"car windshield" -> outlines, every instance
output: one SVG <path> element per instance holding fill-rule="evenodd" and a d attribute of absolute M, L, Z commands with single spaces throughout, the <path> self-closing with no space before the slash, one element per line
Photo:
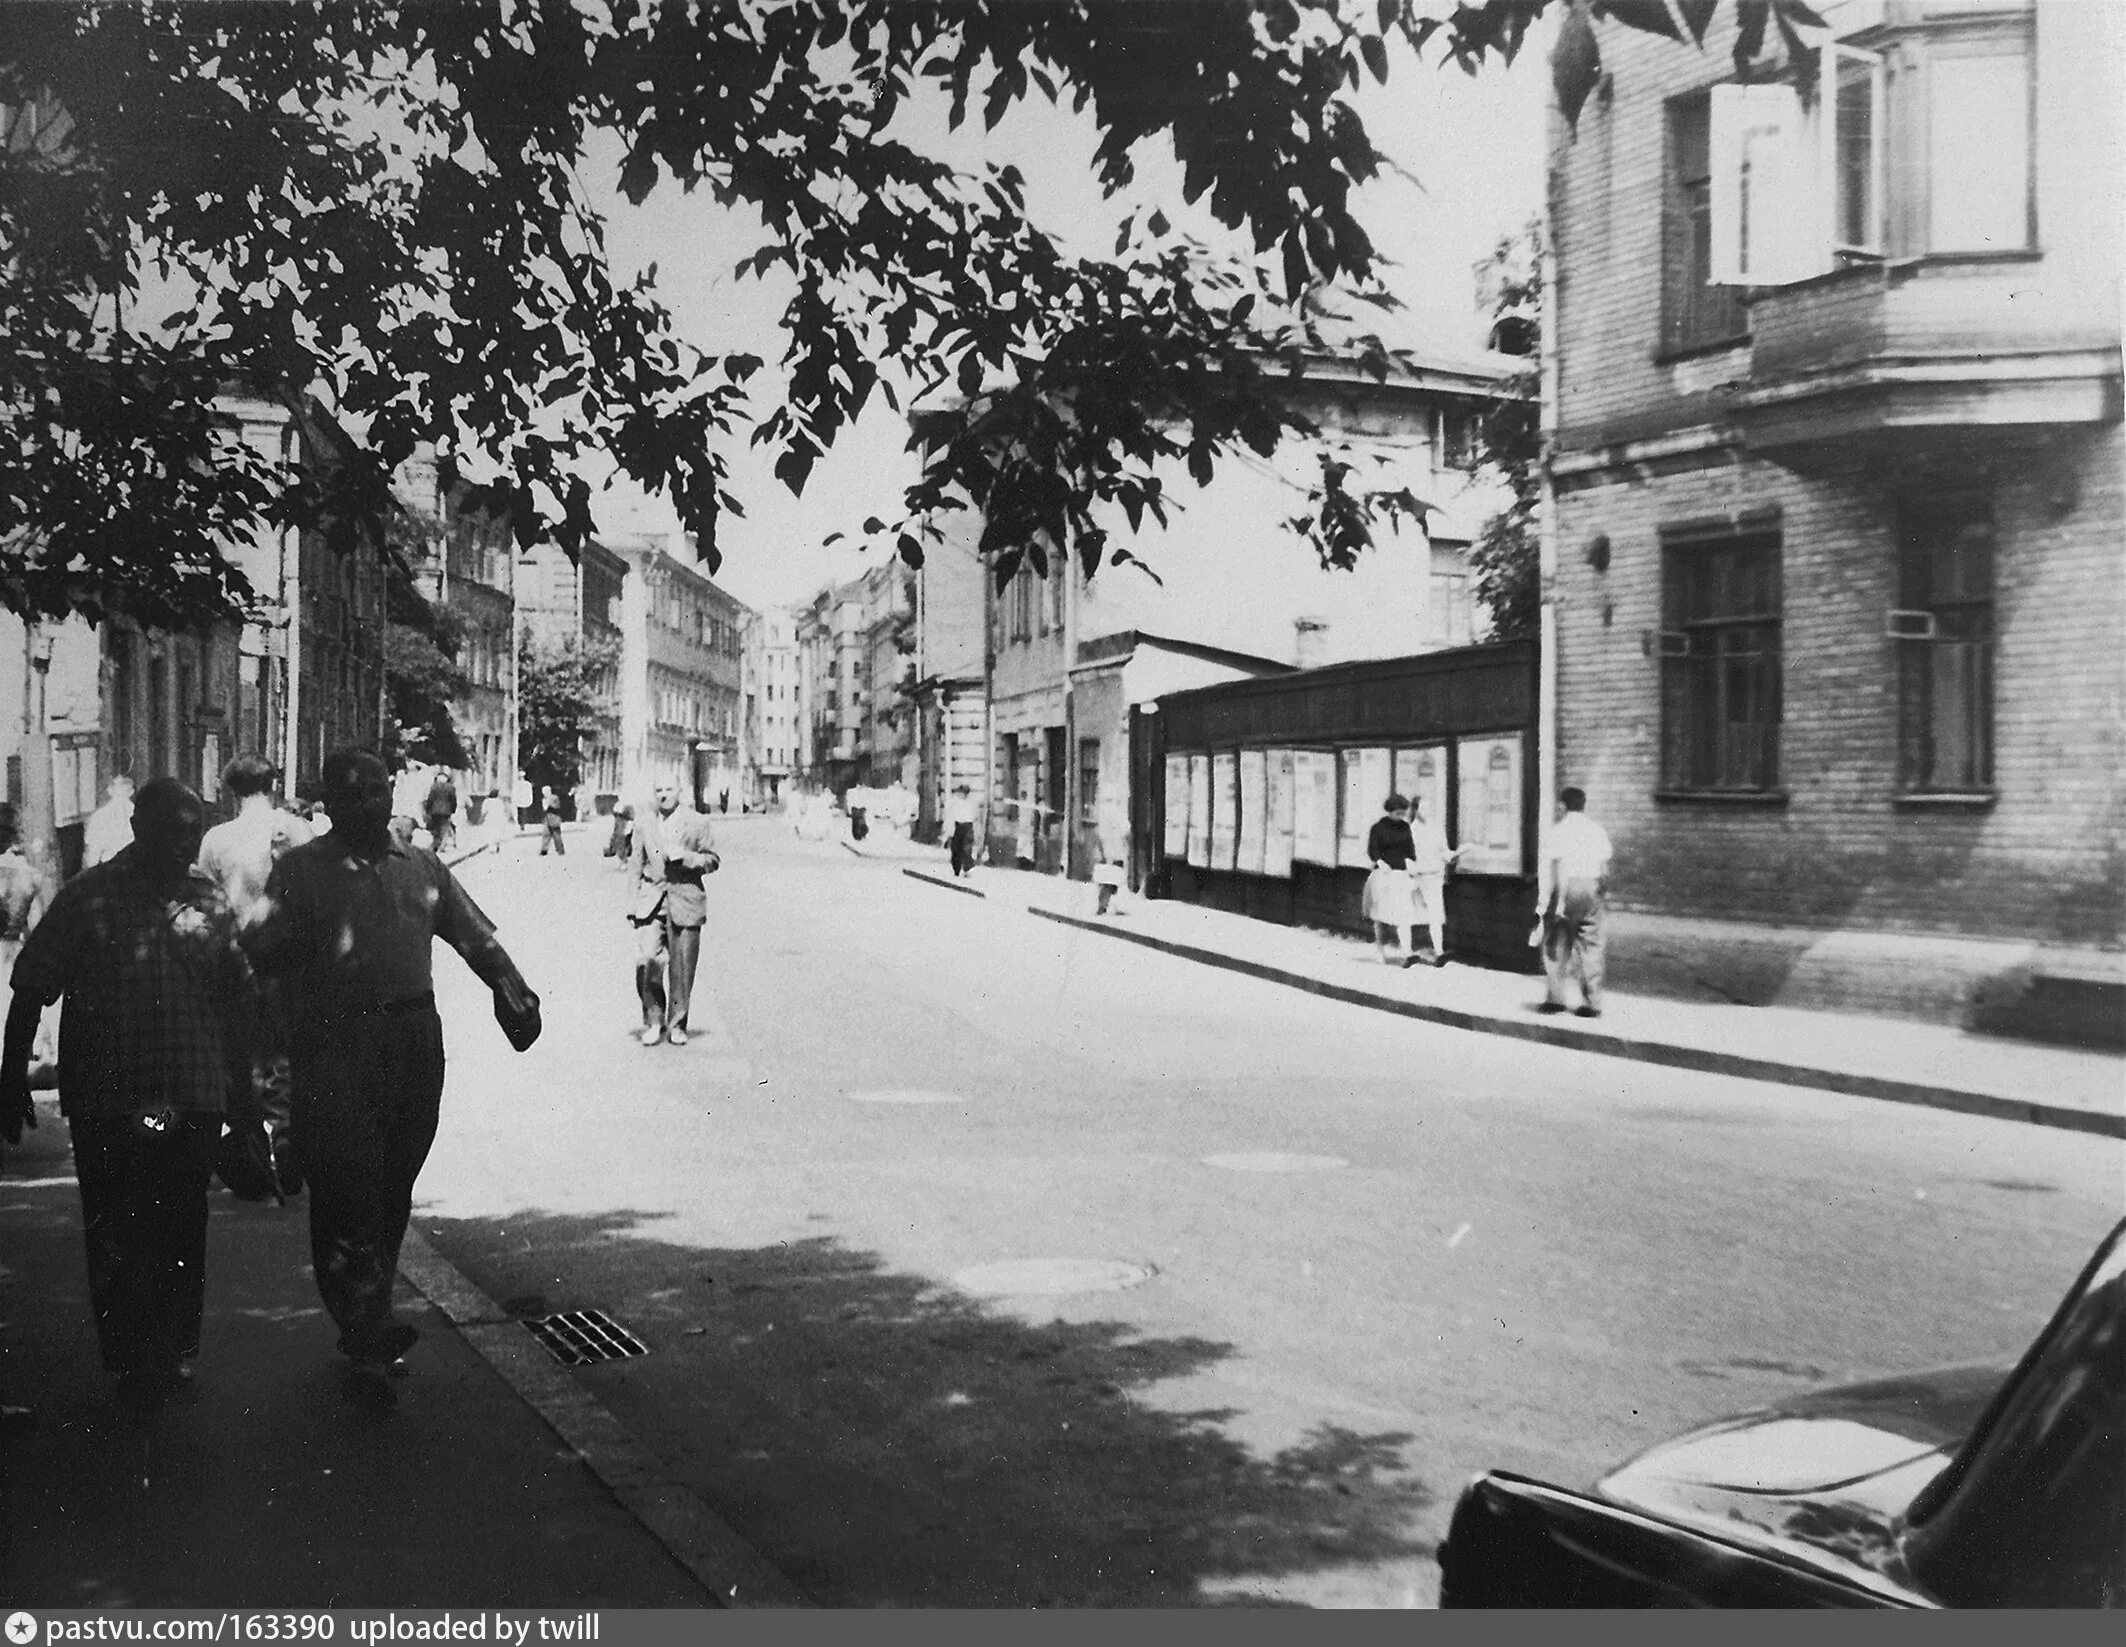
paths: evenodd
<path fill-rule="evenodd" d="M 2126 1224 L 2120 1224 L 2102 1246 L 2074 1290 L 1995 1401 L 1956 1461 L 1913 1506 L 1906 1552 L 1910 1569 L 1929 1591 L 1964 1606 L 2072 1605 L 2113 1607 L 2126 1602 Z"/>

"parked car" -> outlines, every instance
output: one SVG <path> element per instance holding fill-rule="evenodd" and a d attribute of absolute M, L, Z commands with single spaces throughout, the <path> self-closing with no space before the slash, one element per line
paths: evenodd
<path fill-rule="evenodd" d="M 2014 1366 L 1959 1367 L 1809 1393 L 1697 1430 L 1646 1451 L 1583 1494 L 1503 1471 L 1482 1475 L 1462 1494 L 1440 1553 L 1443 1607 L 2114 1607 L 2126 1605 L 2126 1221 L 2103 1242 L 2046 1327 Z"/>

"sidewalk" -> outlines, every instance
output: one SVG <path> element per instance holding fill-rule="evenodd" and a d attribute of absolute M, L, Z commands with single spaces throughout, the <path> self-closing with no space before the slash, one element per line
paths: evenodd
<path fill-rule="evenodd" d="M 193 1378 L 154 1419 L 140 1420 L 117 1405 L 101 1372 L 87 1294 L 78 1197 L 65 1124 L 51 1094 L 39 1094 L 38 1121 L 0 1169 L 0 1403 L 29 1413 L 0 1429 L 0 1607 L 704 1608 L 805 1603 L 646 1452 L 528 1332 L 427 1247 L 418 1210 L 402 1256 L 398 1308 L 422 1333 L 390 1415 L 369 1416 L 344 1399 L 341 1360 L 310 1274 L 306 1200 L 251 1205 L 212 1190 L 202 1351 Z M 530 853 L 533 832 L 462 846 L 454 863 L 499 846 Z"/>
<path fill-rule="evenodd" d="M 1542 984 L 1536 977 L 1455 964 L 1398 971 L 1382 968 L 1370 943 L 1356 938 L 1270 923 L 1177 901 L 1126 899 L 1106 919 L 1092 917 L 1097 892 L 1090 884 L 1013 869 L 978 867 L 966 881 L 951 878 L 944 849 L 874 835 L 861 844 L 843 841 L 849 851 L 944 889 L 983 896 L 1046 919 L 1359 1005 L 1459 1028 L 1703 1072 L 1783 1083 L 2126 1139 L 2126 1060 L 2116 1055 L 1975 1035 L 1957 1029 L 1886 1018 L 1611 994 L 1600 1020 L 1539 1015 Z"/>
<path fill-rule="evenodd" d="M 423 1333 L 391 1416 L 367 1418 L 343 1399 L 333 1335 L 309 1277 L 306 1204 L 242 1204 L 217 1188 L 212 1194 L 205 1321 L 196 1376 L 156 1418 L 142 1422 L 116 1405 L 101 1374 L 86 1292 L 78 1203 L 64 1123 L 42 1102 L 39 1128 L 9 1153 L 0 1193 L 7 1265 L 0 1272 L 0 1399 L 32 1414 L 0 1435 L 7 1485 L 0 1604 L 30 1607 L 247 1606 L 299 1607 L 716 1606 L 714 1598 L 581 1461 L 434 1305 L 402 1281 L 400 1307 Z"/>

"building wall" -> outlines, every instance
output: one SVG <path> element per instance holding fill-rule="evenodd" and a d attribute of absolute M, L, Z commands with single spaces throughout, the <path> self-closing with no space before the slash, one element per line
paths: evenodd
<path fill-rule="evenodd" d="M 1749 373 L 1748 349 L 1671 351 L 1662 347 L 1662 265 L 1669 101 L 1733 78 L 1735 7 L 1721 6 L 1701 51 L 1610 23 L 1598 24 L 1610 91 L 1588 100 L 1575 138 L 1556 131 L 1551 194 L 1557 301 L 1552 307 L 1560 352 L 1556 414 L 1561 447 L 1577 450 L 1720 420 L 1733 382 Z M 2036 220 L 2042 263 L 2013 265 L 2016 323 L 2028 339 L 2118 341 L 2120 230 L 2116 201 L 2121 126 L 2119 8 L 2046 2 L 2035 6 Z M 1932 285 L 1935 332 L 1952 337 L 1979 319 L 1990 272 L 1981 261 Z"/>
<path fill-rule="evenodd" d="M 2126 690 L 2118 660 L 2126 651 L 2126 518 L 2115 380 L 2110 420 L 2049 428 L 1941 424 L 1792 467 L 1751 453 L 1728 408 L 1772 370 L 1762 338 L 1706 353 L 1663 353 L 1660 306 L 1667 98 L 1732 76 L 1728 40 L 1717 31 L 1704 53 L 1607 27 L 1602 44 L 1614 91 L 1589 103 L 1576 141 L 1559 137 L 1553 177 L 1560 385 L 1557 526 L 1558 782 L 1580 785 L 1616 842 L 1615 899 L 1625 914 L 2117 950 L 2126 931 Z M 1781 291 L 1780 305 L 1848 303 L 1810 323 L 1818 351 L 1850 338 L 1854 371 L 1887 359 L 1958 353 L 1998 360 L 2118 337 L 2116 211 L 2119 167 L 2116 18 L 2100 7 L 2036 8 L 2038 255 L 2013 262 L 1937 259 L 1897 274 L 1902 336 L 1869 329 L 1888 289 L 1866 272 Z M 1782 680 L 1776 791 L 1749 798 L 1662 798 L 1662 527 L 1773 510 L 1779 523 Z M 1990 493 L 1995 523 L 1992 796 L 1924 801 L 1900 793 L 1900 642 L 1888 637 L 1887 614 L 1899 605 L 1899 511 L 1965 487 Z M 1625 924 L 1617 960 L 1628 978 L 1634 965 Z M 1607 538 L 1607 570 L 1589 558 L 1597 538 Z"/>

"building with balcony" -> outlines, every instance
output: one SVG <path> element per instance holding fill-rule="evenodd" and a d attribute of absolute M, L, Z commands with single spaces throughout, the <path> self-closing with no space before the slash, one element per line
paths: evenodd
<path fill-rule="evenodd" d="M 1704 50 L 1601 23 L 1605 79 L 1571 131 L 1554 119 L 1551 394 L 1556 783 L 1578 785 L 1616 842 L 1611 976 L 1626 986 L 1997 1023 L 2048 990 L 2114 1002 L 2126 905 L 2122 535 L 2120 377 L 2121 10 L 2012 0 L 1857 0 L 1823 8 L 1828 27 L 1797 53 L 1772 36 L 1744 74 L 1733 67 L 1733 9 L 1722 8 Z"/>
<path fill-rule="evenodd" d="M 578 810 L 610 811 L 620 795 L 624 743 L 621 707 L 621 662 L 624 652 L 622 621 L 628 559 L 594 540 L 587 540 L 574 560 L 556 544 L 544 543 L 518 555 L 516 580 L 518 629 L 544 650 L 572 646 L 590 663 L 588 682 L 592 703 L 591 727 L 584 737 L 581 768 L 584 803 Z"/>

